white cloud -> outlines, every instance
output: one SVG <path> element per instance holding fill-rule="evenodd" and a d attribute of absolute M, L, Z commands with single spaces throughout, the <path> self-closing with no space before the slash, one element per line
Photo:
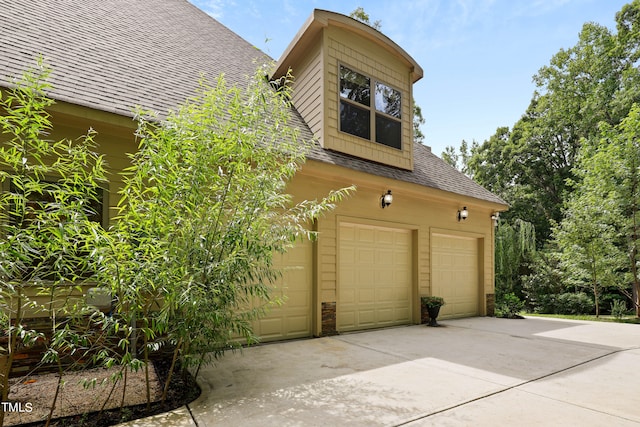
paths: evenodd
<path fill-rule="evenodd" d="M 190 2 L 209 15 L 218 20 L 223 17 L 225 6 L 235 6 L 235 2 L 231 0 L 189 0 Z"/>

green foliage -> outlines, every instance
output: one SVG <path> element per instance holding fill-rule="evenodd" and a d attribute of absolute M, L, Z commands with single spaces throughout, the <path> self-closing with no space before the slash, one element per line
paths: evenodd
<path fill-rule="evenodd" d="M 470 148 L 465 140 L 463 139 L 459 148 L 459 154 L 453 146 L 447 146 L 441 156 L 444 161 L 464 174 L 472 178 L 474 171 L 470 169 L 469 164 L 471 158 L 471 154 L 479 148 L 478 143 L 474 140 Z"/>
<path fill-rule="evenodd" d="M 67 140 L 51 141 L 47 137 L 52 125 L 46 109 L 54 103 L 44 94 L 49 87 L 45 82 L 50 71 L 39 58 L 36 68 L 28 70 L 0 102 L 0 127 L 2 131 L 0 153 L 0 229 L 0 305 L 3 309 L 1 322 L 9 343 L 0 353 L 9 358 L 1 377 L 1 400 L 6 402 L 9 389 L 7 379 L 19 344 L 30 346 L 43 333 L 25 329 L 23 323 L 26 313 L 39 313 L 49 318 L 52 337 L 44 357 L 45 362 L 60 363 L 61 354 L 73 354 L 87 347 L 86 336 L 70 327 L 68 317 L 73 313 L 81 315 L 86 313 L 82 300 L 71 296 L 78 286 L 94 277 L 94 266 L 92 260 L 94 236 L 104 233 L 100 225 L 90 220 L 95 213 L 91 209 L 99 197 L 98 187 L 105 182 L 104 160 L 94 151 L 95 145 L 92 132 L 74 141 Z M 46 303 L 40 305 L 30 298 L 38 288 L 38 297 L 45 297 Z"/>
<path fill-rule="evenodd" d="M 618 34 L 596 23 L 585 23 L 579 35 L 579 39 L 574 47 L 559 50 L 551 59 L 548 65 L 543 66 L 534 77 L 537 88 L 525 113 L 511 129 L 500 127 L 491 138 L 472 150 L 468 162 L 469 175 L 482 185 L 499 195 L 511 205 L 510 211 L 502 217 L 508 221 L 517 218 L 530 222 L 536 227 L 538 247 L 542 247 L 552 234 L 552 224 L 562 221 L 564 204 L 573 189 L 567 186 L 567 179 L 575 179 L 574 169 L 582 142 L 598 139 L 600 122 L 615 126 L 627 115 L 633 103 L 640 100 L 640 72 L 637 67 L 638 49 L 637 32 L 640 4 L 637 0 L 625 7 L 616 17 Z"/>
<path fill-rule="evenodd" d="M 500 296 L 502 297 L 496 301 L 496 316 L 503 318 L 521 318 L 520 314 L 524 308 L 524 304 L 514 293 L 511 293 Z"/>
<path fill-rule="evenodd" d="M 369 15 L 365 11 L 362 6 L 358 7 L 349 14 L 349 16 L 355 19 L 368 25 L 377 30 L 380 30 L 382 25 L 380 20 L 374 21 L 376 22 L 371 23 Z"/>
<path fill-rule="evenodd" d="M 242 344 L 256 342 L 251 323 L 277 302 L 271 293 L 281 273 L 273 264 L 273 253 L 284 253 L 302 239 L 315 239 L 312 222 L 355 189 L 351 187 L 332 192 L 324 200 L 294 202 L 285 188 L 302 165 L 312 142 L 298 139 L 297 130 L 287 125 L 290 114 L 290 76 L 279 82 L 265 81 L 266 68 L 260 68 L 244 88 L 228 86 L 222 76 L 212 85 L 202 80 L 199 92 L 163 121 L 139 117 L 139 151 L 131 155 L 131 166 L 124 175 L 118 218 L 108 232 L 92 220 L 94 203 L 99 197 L 98 187 L 105 181 L 103 158 L 94 152 L 93 134 L 71 141 L 52 142 L 44 138 L 52 126 L 45 109 L 53 102 L 45 96 L 47 69 L 40 61 L 38 70 L 27 73 L 2 102 L 4 113 L 1 119 L 3 139 L 0 149 L 1 182 L 0 217 L 0 299 L 2 328 L 9 334 L 9 345 L 1 351 L 10 358 L 2 377 L 2 401 L 8 397 L 8 374 L 18 343 L 28 345 L 43 335 L 26 329 L 22 322 L 26 310 L 42 310 L 50 318 L 52 339 L 42 361 L 59 365 L 58 397 L 63 381 L 62 354 L 91 360 L 106 367 L 121 366 L 115 382 L 132 370 L 144 369 L 148 379 L 149 353 L 168 347 L 173 353 L 170 376 L 179 365 L 182 369 L 204 362 Z M 108 288 L 113 298 L 112 316 L 104 315 L 71 294 L 83 291 L 81 285 L 97 282 Z M 40 307 L 27 297 L 26 288 L 36 286 L 48 302 Z M 150 388 L 147 380 L 147 398 L 150 403 Z"/>
<path fill-rule="evenodd" d="M 600 313 L 599 300 L 603 289 L 614 287 L 619 284 L 626 287 L 626 284 L 617 273 L 623 268 L 626 262 L 626 256 L 616 244 L 617 234 L 616 227 L 611 223 L 615 221 L 617 205 L 604 198 L 589 185 L 590 179 L 585 179 L 582 186 L 571 194 L 564 218 L 559 226 L 555 227 L 553 235 L 561 252 L 561 260 L 564 267 L 566 284 L 591 290 L 595 302 L 596 316 Z"/>
<path fill-rule="evenodd" d="M 421 107 L 416 104 L 414 99 L 413 104 L 413 141 L 419 143 L 423 143 L 425 136 L 421 129 L 421 125 L 425 124 L 425 120 L 423 116 Z"/>
<path fill-rule="evenodd" d="M 619 299 L 615 299 L 611 304 L 611 313 L 615 318 L 619 320 L 623 318 L 626 314 L 627 313 L 627 309 L 626 305 L 624 301 Z"/>
<path fill-rule="evenodd" d="M 637 207 L 640 203 L 638 168 L 640 161 L 637 138 L 640 127 L 635 104 L 640 102 L 640 69 L 637 65 L 640 58 L 640 0 L 633 0 L 616 15 L 617 33 L 597 23 L 584 23 L 577 44 L 567 49 L 560 49 L 534 77 L 537 88 L 525 113 L 512 128 L 499 128 L 491 138 L 478 146 L 473 146 L 466 158 L 451 148 L 442 156 L 451 164 L 463 169 L 479 183 L 499 195 L 510 204 L 510 210 L 501 218 L 511 224 L 515 218 L 525 220 L 535 226 L 538 249 L 549 245 L 557 249 L 560 265 L 557 269 L 537 262 L 533 268 L 543 269 L 530 275 L 523 291 L 527 305 L 539 308 L 549 306 L 541 289 L 588 289 L 593 295 L 597 314 L 600 310 L 601 294 L 608 291 L 621 292 L 633 301 L 637 315 L 640 315 L 640 285 L 638 241 Z M 502 283 L 498 280 L 497 293 L 501 292 Z"/>
<path fill-rule="evenodd" d="M 599 140 L 583 144 L 575 171 L 577 181 L 570 183 L 575 189 L 567 205 L 565 217 L 555 233 L 556 238 L 563 252 L 572 281 L 579 286 L 587 284 L 593 289 L 597 315 L 599 311 L 599 294 L 602 288 L 617 289 L 631 299 L 638 310 L 638 292 L 640 288 L 637 267 L 640 257 L 638 250 L 638 205 L 640 201 L 640 145 L 637 139 L 640 129 L 640 107 L 634 105 L 625 119 L 615 127 L 603 123 Z"/>
<path fill-rule="evenodd" d="M 431 308 L 440 307 L 446 304 L 445 301 L 442 297 L 434 296 L 425 296 L 421 297 L 421 306 Z"/>
<path fill-rule="evenodd" d="M 121 319 L 119 329 L 133 328 L 124 347 L 135 354 L 138 339 L 143 340 L 143 350 L 171 344 L 174 348 L 174 360 L 184 368 L 218 356 L 244 342 L 256 342 L 251 323 L 273 303 L 272 290 L 281 273 L 273 264 L 273 254 L 286 252 L 300 239 L 316 237 L 309 228 L 312 221 L 349 193 L 351 188 L 333 192 L 325 200 L 294 203 L 286 191 L 287 184 L 302 165 L 312 142 L 300 140 L 296 130 L 286 124 L 290 114 L 289 87 L 285 82 L 275 91 L 263 77 L 266 70 L 260 68 L 245 88 L 229 87 L 222 76 L 212 85 L 202 80 L 199 93 L 161 123 L 140 118 L 139 151 L 131 156 L 132 166 L 126 171 L 119 214 L 112 233 L 113 239 L 101 255 L 106 260 L 101 274 L 103 283 L 109 283 L 117 300 L 115 317 Z"/>
<path fill-rule="evenodd" d="M 595 307 L 593 299 L 585 293 L 581 292 L 568 292 L 557 295 L 555 299 L 554 312 L 556 314 L 593 314 Z"/>
<path fill-rule="evenodd" d="M 554 313 L 556 305 L 555 296 L 566 291 L 564 280 L 565 275 L 560 260 L 560 254 L 547 248 L 536 253 L 530 265 L 531 269 L 531 273 L 522 277 L 522 291 L 524 298 L 525 306 L 528 312 L 539 313 Z"/>
<path fill-rule="evenodd" d="M 498 301 L 504 296 L 513 293 L 517 295 L 522 295 L 521 277 L 527 264 L 535 253 L 536 249 L 535 230 L 532 224 L 521 220 L 515 220 L 513 225 L 503 221 L 496 230 L 495 241 L 495 255 L 496 299 Z"/>

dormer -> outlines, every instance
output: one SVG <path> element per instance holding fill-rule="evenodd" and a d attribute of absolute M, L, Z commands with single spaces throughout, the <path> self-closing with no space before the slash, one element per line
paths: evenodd
<path fill-rule="evenodd" d="M 286 74 L 289 68 L 294 72 L 293 103 L 324 148 L 372 161 L 408 170 L 413 170 L 413 84 L 423 76 L 423 70 L 405 51 L 383 34 L 370 26 L 347 16 L 323 10 L 316 9 L 297 34 L 278 62 L 273 77 L 278 78 Z"/>

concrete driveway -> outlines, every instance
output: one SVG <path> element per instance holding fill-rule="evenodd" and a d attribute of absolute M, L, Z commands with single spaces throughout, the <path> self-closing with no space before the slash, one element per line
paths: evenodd
<path fill-rule="evenodd" d="M 172 413 L 132 422 L 129 426 L 159 425 L 186 426 L 400 426 L 482 426 L 511 425 L 640 426 L 640 325 L 529 318 L 522 320 L 486 318 L 440 321 L 442 327 L 409 326 L 323 338 L 268 344 L 246 349 L 240 354 L 229 354 L 215 364 L 201 370 L 198 380 L 203 390 L 201 397 L 191 404 Z"/>

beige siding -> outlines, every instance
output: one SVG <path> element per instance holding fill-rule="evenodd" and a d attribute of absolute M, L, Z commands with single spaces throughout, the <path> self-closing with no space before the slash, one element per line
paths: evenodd
<path fill-rule="evenodd" d="M 118 193 L 123 186 L 121 172 L 131 164 L 127 153 L 133 153 L 137 151 L 137 146 L 134 135 L 136 123 L 131 119 L 118 118 L 125 126 L 113 124 L 106 122 L 111 119 L 111 115 L 93 110 L 81 108 L 82 118 L 64 113 L 53 112 L 53 130 L 50 138 L 57 140 L 65 138 L 74 139 L 86 134 L 91 127 L 96 133 L 94 140 L 98 144 L 97 151 L 103 155 L 107 165 L 108 180 L 107 187 L 107 219 L 110 224 L 117 213 L 117 204 L 120 197 Z"/>
<path fill-rule="evenodd" d="M 265 317 L 253 322 L 254 332 L 264 341 L 309 337 L 312 333 L 313 269 L 313 253 L 311 241 L 303 240 L 285 254 L 274 254 L 274 265 L 282 271 L 282 276 L 274 285 L 272 296 L 280 299 L 280 304 L 271 304 Z"/>
<path fill-rule="evenodd" d="M 344 153 L 409 170 L 413 168 L 411 88 L 409 77 L 410 71 L 403 63 L 386 51 L 378 48 L 372 42 L 339 28 L 330 27 L 325 30 L 324 42 L 326 47 L 324 56 L 326 81 L 325 90 L 325 112 L 327 116 L 323 138 L 323 146 Z M 402 98 L 402 151 L 339 131 L 339 81 L 338 72 L 340 63 L 400 90 Z"/>
<path fill-rule="evenodd" d="M 369 175 L 315 162 L 308 162 L 302 172 L 296 175 L 289 188 L 293 194 L 312 199 L 325 195 L 331 190 L 356 183 L 358 188 L 354 195 L 340 203 L 335 210 L 319 219 L 317 223 L 319 238 L 317 245 L 317 301 L 313 302 L 318 312 L 323 302 L 337 302 L 340 286 L 338 248 L 338 226 L 345 222 L 408 230 L 412 232 L 413 251 L 412 322 L 419 323 L 419 296 L 432 294 L 432 272 L 431 234 L 436 233 L 457 236 L 478 241 L 478 314 L 486 314 L 485 295 L 494 293 L 493 272 L 493 226 L 491 216 L 493 207 L 479 202 L 475 204 L 469 199 L 461 200 L 459 196 L 439 194 L 431 189 Z M 394 200 L 392 205 L 384 209 L 379 206 L 380 196 L 388 189 L 393 190 Z M 457 220 L 456 213 L 463 206 L 468 206 L 469 218 L 462 223 Z M 314 335 L 320 334 L 320 318 L 317 314 L 314 329 Z"/>
<path fill-rule="evenodd" d="M 294 82 L 293 103 L 316 137 L 322 141 L 323 113 L 323 102 L 322 98 L 323 82 L 323 73 L 322 50 L 319 45 L 309 51 L 301 66 L 297 67 L 293 70 L 294 76 Z"/>

